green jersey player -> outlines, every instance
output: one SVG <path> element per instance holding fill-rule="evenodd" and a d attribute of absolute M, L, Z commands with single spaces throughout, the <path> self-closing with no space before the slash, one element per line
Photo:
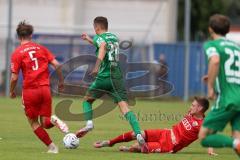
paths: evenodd
<path fill-rule="evenodd" d="M 218 148 L 223 147 L 233 147 L 238 154 L 240 153 L 240 96 L 240 47 L 235 43 L 231 41 L 226 39 L 225 36 L 229 31 L 230 27 L 230 21 L 228 17 L 221 15 L 217 14 L 210 17 L 209 24 L 209 31 L 210 35 L 213 40 L 209 41 L 204 44 L 204 48 L 206 55 L 208 59 L 208 75 L 203 78 L 207 84 L 208 90 L 208 95 L 209 99 L 216 100 L 212 108 L 212 109 L 206 117 L 204 121 L 203 125 L 199 133 L 199 137 L 203 146 L 206 147 L 214 147 Z M 216 134 L 217 131 L 222 131 L 225 127 L 228 122 L 230 122 L 232 129 L 232 137 Z"/>
<path fill-rule="evenodd" d="M 107 94 L 114 99 L 114 102 L 118 104 L 121 112 L 129 122 L 135 134 L 138 141 L 141 146 L 146 147 L 145 142 L 141 134 L 141 130 L 139 124 L 135 115 L 132 111 L 129 110 L 127 100 L 126 91 L 124 87 L 123 78 L 119 64 L 118 60 L 119 50 L 119 45 L 117 36 L 109 32 L 108 31 L 108 23 L 107 18 L 103 17 L 96 17 L 94 20 L 94 29 L 96 34 L 93 39 L 86 34 L 82 34 L 82 39 L 87 41 L 92 44 L 96 47 L 96 52 L 97 60 L 94 68 L 91 74 L 97 77 L 96 78 L 89 88 L 84 98 L 83 107 L 84 115 L 87 122 L 85 127 L 76 132 L 77 137 L 83 137 L 85 134 L 93 129 L 92 112 L 92 104 L 96 99 L 101 97 L 103 94 Z"/>

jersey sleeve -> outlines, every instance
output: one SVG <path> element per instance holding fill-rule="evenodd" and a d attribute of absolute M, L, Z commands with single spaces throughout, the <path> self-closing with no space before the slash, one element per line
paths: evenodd
<path fill-rule="evenodd" d="M 46 57 L 47 55 L 48 62 L 50 62 L 55 59 L 55 57 L 52 53 L 52 52 L 48 50 L 48 49 L 44 47 L 44 48 L 46 52 Z"/>
<path fill-rule="evenodd" d="M 204 45 L 204 51 L 206 55 L 208 60 L 213 56 L 215 55 L 219 56 L 219 54 L 216 47 L 210 42 L 206 42 Z"/>
<path fill-rule="evenodd" d="M 100 47 L 101 43 L 105 42 L 103 41 L 105 40 L 101 37 L 97 35 L 95 37 L 94 35 L 93 42 L 94 46 L 99 47 Z"/>
<path fill-rule="evenodd" d="M 11 72 L 14 73 L 18 74 L 20 70 L 21 66 L 21 63 L 22 59 L 21 54 L 19 54 L 16 52 L 14 52 L 11 57 Z"/>

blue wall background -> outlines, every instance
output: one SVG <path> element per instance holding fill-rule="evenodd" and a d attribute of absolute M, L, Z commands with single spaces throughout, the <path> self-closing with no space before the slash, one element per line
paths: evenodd
<path fill-rule="evenodd" d="M 155 60 L 158 60 L 160 54 L 164 54 L 165 55 L 169 70 L 168 75 L 168 81 L 172 83 L 175 87 L 174 91 L 170 94 L 174 96 L 183 97 L 184 95 L 184 69 L 185 61 L 184 48 L 184 44 L 182 43 L 178 43 L 176 44 L 154 44 L 154 56 Z M 201 82 L 201 78 L 206 72 L 207 68 L 206 59 L 203 51 L 202 44 L 203 43 L 191 43 L 190 45 L 189 72 L 189 95 L 191 96 L 204 94 L 206 92 L 206 88 L 204 84 Z"/>
<path fill-rule="evenodd" d="M 185 62 L 184 47 L 184 43 L 178 43 L 174 44 L 154 44 L 153 46 L 154 58 L 157 62 L 160 54 L 164 54 L 168 65 L 168 81 L 174 86 L 174 90 L 169 95 L 183 98 L 184 94 L 184 66 Z M 47 47 L 55 54 L 57 59 L 62 63 L 66 62 L 70 58 L 78 55 L 85 54 L 94 54 L 96 49 L 92 46 L 84 44 L 80 39 L 80 36 L 64 35 L 54 35 L 34 34 L 33 40 Z M 189 96 L 202 95 L 206 93 L 206 89 L 205 85 L 201 81 L 201 77 L 206 73 L 207 67 L 205 56 L 202 47 L 202 43 L 191 43 L 190 46 L 189 83 Z M 128 61 L 133 62 L 142 60 L 141 56 L 146 58 L 150 53 L 149 50 L 149 46 L 144 47 L 144 54 L 139 51 L 143 50 L 143 47 L 139 47 L 135 46 L 134 47 L 124 51 L 123 52 L 128 55 Z M 69 81 L 79 81 L 78 77 L 83 75 L 82 70 L 78 70 L 73 72 L 71 76 L 66 79 Z"/>

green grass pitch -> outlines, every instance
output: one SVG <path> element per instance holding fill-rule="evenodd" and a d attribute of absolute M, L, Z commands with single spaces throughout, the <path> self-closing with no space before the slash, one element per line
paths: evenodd
<path fill-rule="evenodd" d="M 70 150 L 64 149 L 62 142 L 63 134 L 60 133 L 57 128 L 50 129 L 48 132 L 53 140 L 59 147 L 60 153 L 55 155 L 43 153 L 46 151 L 46 147 L 35 137 L 25 117 L 21 104 L 21 100 L 20 98 L 13 100 L 6 98 L 0 98 L 0 160 L 11 160 L 15 159 L 22 160 L 28 160 L 32 159 L 43 160 L 82 160 L 86 159 L 93 160 L 107 160 L 112 159 L 116 160 L 120 159 L 129 160 L 137 160 L 146 159 L 151 160 L 155 159 L 162 160 L 201 160 L 206 159 L 227 160 L 238 159 L 232 149 L 216 149 L 216 151 L 219 155 L 214 157 L 207 155 L 206 150 L 200 146 L 199 142 L 197 141 L 176 154 L 154 154 L 124 153 L 118 151 L 118 144 L 111 148 L 97 149 L 93 148 L 92 145 L 94 141 L 108 139 L 130 130 L 130 126 L 121 116 L 117 107 L 112 111 L 94 120 L 95 128 L 93 131 L 80 140 L 80 147 L 74 150 Z M 144 129 L 157 128 L 169 128 L 178 121 L 183 114 L 187 112 L 190 103 L 186 103 L 178 101 L 148 101 L 138 100 L 136 106 L 130 108 L 138 115 L 141 126 Z M 85 124 L 82 122 L 67 121 L 71 131 L 74 132 Z M 72 113 L 79 113 L 82 111 L 81 100 L 75 100 L 71 109 Z M 224 134 L 230 134 L 230 127 L 228 126 L 225 130 Z M 54 98 L 54 105 L 61 100 L 60 98 Z"/>

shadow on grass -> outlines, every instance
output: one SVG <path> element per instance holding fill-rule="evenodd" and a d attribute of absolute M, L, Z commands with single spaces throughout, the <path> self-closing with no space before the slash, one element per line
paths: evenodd
<path fill-rule="evenodd" d="M 190 151 L 178 152 L 174 154 L 177 154 L 182 155 L 180 154 L 185 155 L 198 155 L 196 154 L 203 155 L 207 155 L 208 154 L 206 149 L 206 152 L 200 151 Z M 217 154 L 222 155 L 231 155 L 234 153 L 229 152 L 225 151 L 227 152 L 220 151 L 216 151 Z"/>

